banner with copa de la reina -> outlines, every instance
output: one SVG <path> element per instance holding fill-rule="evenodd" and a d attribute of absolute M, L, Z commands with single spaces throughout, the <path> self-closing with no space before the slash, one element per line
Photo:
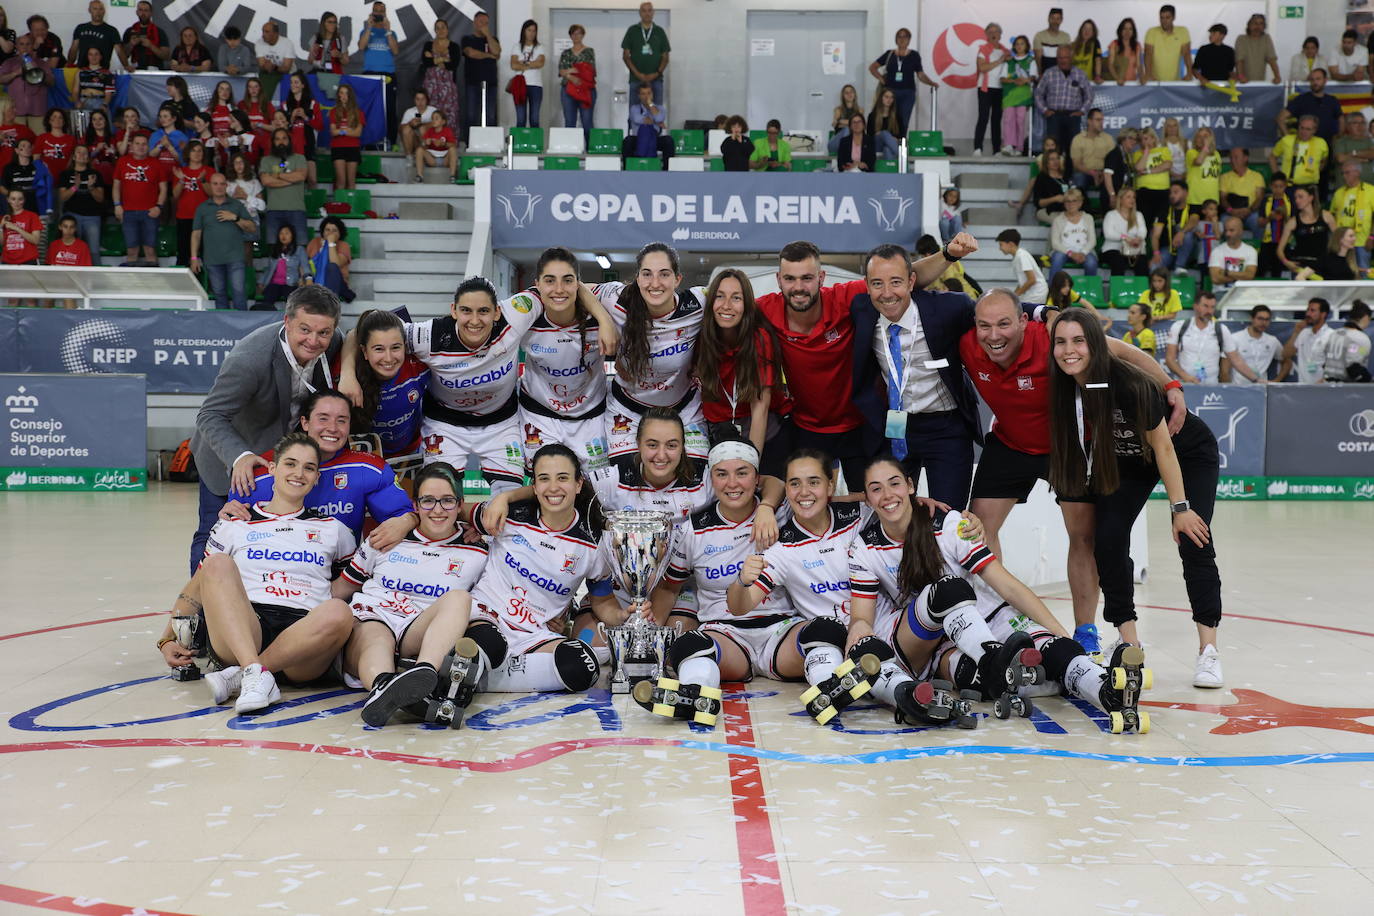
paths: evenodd
<path fill-rule="evenodd" d="M 891 174 L 779 173 L 536 171 L 492 170 L 491 209 L 493 244 L 496 248 L 535 249 L 558 245 L 597 249 L 636 250 L 649 241 L 662 240 L 686 250 L 774 252 L 798 238 L 811 241 L 827 253 L 862 252 L 888 242 L 912 248 L 921 233 L 938 231 L 935 225 L 923 226 L 923 185 L 929 176 Z"/>

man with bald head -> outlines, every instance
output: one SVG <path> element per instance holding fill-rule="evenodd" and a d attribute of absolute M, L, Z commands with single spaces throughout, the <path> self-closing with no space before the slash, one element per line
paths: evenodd
<path fill-rule="evenodd" d="M 1046 121 L 1046 136 L 1055 136 L 1061 151 L 1069 151 L 1075 136 L 1080 132 L 1082 119 L 1092 105 L 1094 93 L 1090 79 L 1083 71 L 1073 66 L 1071 45 L 1061 45 L 1056 50 L 1056 66 L 1042 74 L 1034 92 L 1035 103 Z"/>
<path fill-rule="evenodd" d="M 1223 243 L 1213 248 L 1208 261 L 1208 267 L 1212 283 L 1212 291 L 1218 294 L 1227 290 L 1238 280 L 1251 280 L 1255 278 L 1258 267 L 1258 250 L 1244 243 L 1244 226 L 1242 220 L 1234 216 L 1225 219 L 1223 231 Z M 1358 173 L 1358 164 L 1354 168 Z"/>
<path fill-rule="evenodd" d="M 963 334 L 958 347 L 963 366 L 978 393 L 995 415 L 991 431 L 985 434 L 983 448 L 973 480 L 970 510 L 983 521 L 986 542 L 996 555 L 1001 553 L 998 532 L 1014 506 L 1026 500 L 1038 479 L 1048 480 L 1050 441 L 1049 414 L 1049 373 L 1052 323 L 1058 309 L 1045 307 L 1050 324 L 1030 319 L 1015 295 L 1005 288 L 987 291 L 974 306 L 974 327 Z M 1099 591 L 1093 537 L 1095 518 L 1092 503 L 1061 499 L 1060 504 L 1069 536 L 1068 571 L 1076 628 L 1074 636 L 1090 653 L 1100 650 L 1094 619 Z M 1110 336 L 1107 343 L 1111 352 L 1147 372 L 1164 388 L 1169 380 L 1153 357 L 1138 349 Z M 1187 407 L 1177 386 L 1167 392 L 1172 411 L 1169 424 L 1174 431 L 1182 424 Z"/>
<path fill-rule="evenodd" d="M 209 178 L 209 197 L 196 208 L 191 238 L 191 268 L 198 274 L 203 269 L 208 271 L 211 289 L 218 308 L 230 308 L 229 294 L 232 289 L 232 307 L 239 310 L 247 309 L 245 289 L 245 269 L 243 232 L 258 232 L 258 226 L 242 202 L 227 195 L 227 178 L 216 171 Z"/>

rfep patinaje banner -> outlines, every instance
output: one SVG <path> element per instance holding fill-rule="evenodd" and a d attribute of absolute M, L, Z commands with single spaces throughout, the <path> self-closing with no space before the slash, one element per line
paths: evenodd
<path fill-rule="evenodd" d="M 0 399 L 3 403 L 4 429 L 3 454 L 0 458 L 0 490 L 146 490 L 146 380 L 140 375 L 75 376 L 28 373 L 0 375 Z"/>
<path fill-rule="evenodd" d="M 911 248 L 923 232 L 937 233 L 935 176 L 887 174 L 865 175 L 829 173 L 770 174 L 699 172 L 580 172 L 491 170 L 491 216 L 494 248 L 537 249 L 557 245 L 586 249 L 635 250 L 652 240 L 666 241 L 686 250 L 775 252 L 798 238 L 810 240 L 826 253 L 863 252 L 886 242 Z"/>

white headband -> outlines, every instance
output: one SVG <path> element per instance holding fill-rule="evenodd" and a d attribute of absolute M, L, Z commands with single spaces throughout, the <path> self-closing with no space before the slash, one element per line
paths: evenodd
<path fill-rule="evenodd" d="M 759 453 L 750 443 L 736 440 L 728 440 L 719 443 L 710 449 L 708 456 L 708 473 L 713 470 L 716 465 L 729 460 L 742 460 L 749 464 L 757 470 L 760 463 Z"/>

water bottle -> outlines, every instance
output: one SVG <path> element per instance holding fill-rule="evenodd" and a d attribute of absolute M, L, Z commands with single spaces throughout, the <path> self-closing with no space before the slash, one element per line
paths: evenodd
<path fill-rule="evenodd" d="M 1195 373 L 1199 384 L 1207 384 L 1207 373 L 1205 367 L 1199 367 Z"/>

